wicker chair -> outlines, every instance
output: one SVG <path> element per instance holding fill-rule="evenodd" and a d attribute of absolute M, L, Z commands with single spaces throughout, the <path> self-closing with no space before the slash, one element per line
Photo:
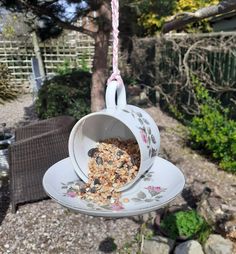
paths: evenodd
<path fill-rule="evenodd" d="M 43 175 L 50 166 L 62 159 L 68 157 L 68 140 L 70 132 L 76 121 L 74 118 L 67 116 L 58 116 L 50 119 L 39 121 L 17 129 L 15 133 L 15 142 L 9 149 L 9 162 L 10 192 L 12 207 L 12 212 L 16 212 L 17 206 L 18 204 L 23 203 L 41 200 L 47 198 L 47 196 L 43 189 L 42 182 Z"/>

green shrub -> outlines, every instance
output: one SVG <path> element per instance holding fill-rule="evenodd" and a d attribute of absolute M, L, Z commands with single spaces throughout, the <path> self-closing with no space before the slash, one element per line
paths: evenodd
<path fill-rule="evenodd" d="M 193 210 L 189 211 L 180 211 L 167 215 L 163 220 L 160 225 L 161 229 L 170 237 L 175 240 L 179 238 L 192 239 L 197 239 L 202 242 L 204 242 L 208 237 L 210 233 L 211 232 L 210 227 L 207 223 L 204 218 L 197 214 L 197 212 Z"/>
<path fill-rule="evenodd" d="M 10 74 L 6 65 L 1 63 L 0 66 L 0 104 L 2 104 L 7 101 L 15 99 L 17 97 L 17 93 L 15 89 L 14 89 L 10 83 Z"/>
<path fill-rule="evenodd" d="M 87 72 L 81 71 L 72 71 L 72 72 L 61 75 L 56 76 L 49 80 L 46 80 L 43 85 L 39 92 L 38 97 L 36 101 L 36 111 L 39 117 L 39 118 L 43 119 L 61 115 L 69 115 L 74 116 L 77 120 L 90 112 L 90 90 L 91 74 Z"/>
<path fill-rule="evenodd" d="M 59 64 L 56 69 L 56 74 L 61 75 L 69 74 L 77 70 L 78 71 L 89 72 L 90 70 L 89 66 L 88 65 L 87 54 L 86 52 L 80 56 L 79 61 L 79 67 L 78 64 L 76 62 L 72 62 L 67 59 L 64 60 L 63 63 Z"/>
<path fill-rule="evenodd" d="M 79 60 L 80 69 L 79 67 L 79 69 L 83 71 L 88 71 L 86 72 L 90 71 L 90 68 L 89 67 L 87 57 L 88 59 L 88 53 L 86 52 L 84 52 L 81 56 Z"/>
<path fill-rule="evenodd" d="M 236 121 L 229 119 L 228 113 L 228 109 L 223 108 L 219 101 L 211 97 L 206 89 L 199 84 L 196 84 L 196 96 L 200 104 L 200 112 L 198 116 L 193 117 L 189 127 L 190 138 L 194 147 L 198 149 L 204 149 L 204 151 L 212 155 L 216 159 L 220 162 L 220 166 L 224 169 L 236 173 Z"/>
<path fill-rule="evenodd" d="M 72 72 L 72 70 L 70 66 L 70 62 L 68 60 L 64 60 L 64 61 L 63 63 L 58 65 L 56 69 L 56 74 L 61 75 L 63 75 L 68 74 Z"/>

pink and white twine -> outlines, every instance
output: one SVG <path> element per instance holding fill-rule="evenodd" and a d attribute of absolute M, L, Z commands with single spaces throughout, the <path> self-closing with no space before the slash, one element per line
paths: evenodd
<path fill-rule="evenodd" d="M 118 28 L 119 26 L 119 1 L 117 0 L 113 0 L 111 1 L 112 13 L 112 20 L 113 38 L 113 72 L 109 79 L 108 80 L 108 84 L 112 81 L 116 80 L 120 85 L 122 85 L 124 84 L 122 79 L 120 73 L 118 66 L 118 62 L 119 46 L 119 42 L 118 38 L 119 32 Z"/>

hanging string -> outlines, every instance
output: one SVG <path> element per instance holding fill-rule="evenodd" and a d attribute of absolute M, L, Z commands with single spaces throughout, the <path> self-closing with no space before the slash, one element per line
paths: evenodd
<path fill-rule="evenodd" d="M 111 1 L 112 13 L 112 21 L 113 39 L 113 62 L 112 60 L 113 68 L 113 72 L 109 79 L 107 83 L 109 83 L 112 81 L 116 80 L 121 85 L 123 85 L 123 81 L 120 75 L 120 72 L 118 66 L 118 60 L 119 46 L 119 42 L 118 38 L 119 32 L 118 28 L 119 26 L 119 0 L 113 0 Z"/>

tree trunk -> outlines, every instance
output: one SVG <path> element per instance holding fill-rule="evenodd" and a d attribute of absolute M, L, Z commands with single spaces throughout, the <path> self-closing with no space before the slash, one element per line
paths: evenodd
<path fill-rule="evenodd" d="M 106 83 L 108 76 L 108 57 L 109 41 L 111 29 L 111 9 L 110 0 L 105 0 L 103 3 L 98 11 L 97 10 L 98 20 L 97 24 L 98 28 L 94 37 L 95 41 L 95 49 L 93 63 L 92 75 L 91 96 L 91 111 L 94 112 L 98 111 L 104 108 L 105 104 L 104 99 L 104 92 Z"/>
<path fill-rule="evenodd" d="M 92 112 L 98 111 L 104 108 L 105 105 L 104 100 L 104 94 L 105 86 L 108 76 L 108 54 L 109 40 L 110 34 L 104 33 L 103 31 L 99 31 L 96 36 L 95 39 L 95 50 L 93 62 L 93 68 L 91 92 L 91 108 Z"/>

